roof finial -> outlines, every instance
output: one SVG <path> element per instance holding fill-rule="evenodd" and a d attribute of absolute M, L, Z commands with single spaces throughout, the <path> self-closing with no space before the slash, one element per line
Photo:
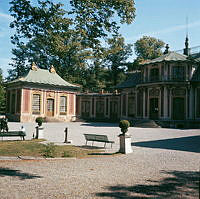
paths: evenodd
<path fill-rule="evenodd" d="M 36 66 L 35 62 L 33 62 L 31 68 L 33 71 L 37 71 L 38 69 L 37 64 Z"/>
<path fill-rule="evenodd" d="M 165 49 L 166 48 L 164 52 L 164 54 L 170 53 L 169 52 L 169 45 L 167 43 L 166 45 Z"/>
<path fill-rule="evenodd" d="M 188 56 L 189 54 L 189 45 L 188 32 L 188 17 L 186 17 L 186 35 L 185 44 L 184 53 L 183 54 Z"/>
<path fill-rule="evenodd" d="M 50 69 L 50 73 L 56 73 L 56 71 L 53 65 L 51 65 Z"/>

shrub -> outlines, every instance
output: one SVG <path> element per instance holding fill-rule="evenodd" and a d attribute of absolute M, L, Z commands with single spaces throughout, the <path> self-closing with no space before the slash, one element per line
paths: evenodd
<path fill-rule="evenodd" d="M 130 126 L 130 125 L 129 121 L 125 120 L 121 120 L 119 124 L 120 129 L 121 127 L 121 131 L 124 135 L 128 130 L 128 129 Z"/>
<path fill-rule="evenodd" d="M 47 143 L 47 145 L 45 145 L 44 149 L 42 151 L 43 154 L 42 155 L 47 158 L 54 158 L 55 157 L 56 145 L 55 147 L 54 143 Z"/>
<path fill-rule="evenodd" d="M 73 157 L 73 154 L 69 153 L 71 152 L 65 151 L 64 150 L 62 157 Z"/>
<path fill-rule="evenodd" d="M 38 126 L 42 126 L 43 120 L 43 118 L 41 117 L 37 117 L 36 120 L 35 120 L 38 125 Z"/>
<path fill-rule="evenodd" d="M 3 130 L 4 133 L 5 131 L 8 132 L 8 120 L 6 118 L 2 118 L 0 121 L 0 132 Z"/>

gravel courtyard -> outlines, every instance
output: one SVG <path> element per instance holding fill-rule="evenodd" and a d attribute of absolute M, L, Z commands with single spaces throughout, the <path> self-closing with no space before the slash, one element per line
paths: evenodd
<path fill-rule="evenodd" d="M 114 156 L 108 155 L 104 155 L 97 157 L 78 159 L 73 158 L 69 159 L 41 160 L 0 160 L 0 199 L 52 199 L 56 198 L 61 199 L 82 198 L 86 199 L 103 198 L 183 198 L 199 198 L 200 140 L 200 129 L 195 129 L 188 130 L 153 128 L 138 128 L 130 127 L 129 132 L 132 136 L 132 143 L 133 153 L 126 155 L 118 155 Z M 63 144 L 64 138 L 64 130 L 67 126 L 69 130 L 69 138 L 74 145 L 81 146 L 85 145 L 84 133 L 107 134 L 110 140 L 116 141 L 112 149 L 107 145 L 106 152 L 116 152 L 119 148 L 118 136 L 120 132 L 117 124 L 97 123 L 76 123 L 44 123 L 45 132 L 44 135 L 46 140 L 58 144 Z M 9 123 L 9 129 L 14 130 L 19 129 L 23 124 L 27 134 L 26 139 L 31 139 L 35 129 L 35 123 Z M 103 143 L 93 144 L 102 148 Z"/>

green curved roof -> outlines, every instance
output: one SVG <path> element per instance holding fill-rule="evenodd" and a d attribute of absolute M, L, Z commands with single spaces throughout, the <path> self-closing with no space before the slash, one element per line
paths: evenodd
<path fill-rule="evenodd" d="M 25 83 L 42 84 L 56 86 L 68 87 L 75 88 L 79 88 L 79 86 L 75 85 L 72 84 L 66 81 L 59 76 L 55 71 L 55 73 L 48 71 L 50 70 L 40 69 L 39 68 L 36 70 L 30 70 L 27 75 L 24 76 L 10 82 L 8 82 L 8 84 L 13 83 L 19 83 L 17 82 Z"/>
<path fill-rule="evenodd" d="M 115 88 L 120 89 L 126 88 L 130 88 L 135 86 L 140 83 L 141 83 L 141 72 L 133 72 L 135 73 L 131 73 L 128 77 L 127 80 L 126 80 L 123 82 L 122 82 L 115 86 Z"/>
<path fill-rule="evenodd" d="M 188 60 L 186 55 L 181 54 L 174 52 L 170 52 L 168 53 L 163 55 L 159 57 L 152 60 L 148 61 L 141 65 L 154 64 L 152 63 L 157 63 L 165 61 L 186 61 Z"/>

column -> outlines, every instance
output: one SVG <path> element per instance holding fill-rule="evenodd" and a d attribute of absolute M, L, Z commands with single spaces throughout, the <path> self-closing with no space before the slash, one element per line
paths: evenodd
<path fill-rule="evenodd" d="M 123 117 L 123 102 L 124 104 L 123 99 L 123 95 L 125 94 L 121 94 L 120 97 L 120 104 L 119 102 L 120 106 L 120 117 Z"/>
<path fill-rule="evenodd" d="M 145 89 L 143 89 L 143 118 L 145 118 L 145 106 L 146 102 L 145 104 L 146 96 Z"/>
<path fill-rule="evenodd" d="M 169 100 L 168 98 L 169 102 L 169 108 L 168 106 L 169 112 L 169 118 L 172 119 L 172 88 L 171 88 L 168 90 L 169 94 Z"/>
<path fill-rule="evenodd" d="M 126 93 L 126 117 L 128 117 L 128 93 Z"/>
<path fill-rule="evenodd" d="M 190 87 L 189 96 L 189 119 L 194 119 L 194 110 L 195 104 L 193 103 L 194 101 L 194 91 L 193 87 Z"/>
<path fill-rule="evenodd" d="M 164 114 L 163 112 L 164 119 L 167 119 L 168 117 L 168 91 L 167 87 L 164 87 L 164 97 L 163 95 L 164 99 L 163 98 L 164 102 L 163 105 L 164 103 L 164 110 L 163 108 Z"/>

